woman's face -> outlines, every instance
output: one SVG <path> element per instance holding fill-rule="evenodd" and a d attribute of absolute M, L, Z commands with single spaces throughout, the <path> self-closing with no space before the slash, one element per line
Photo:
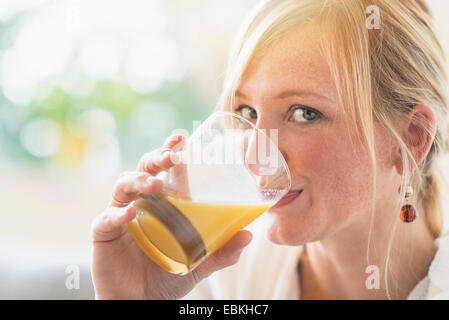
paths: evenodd
<path fill-rule="evenodd" d="M 359 229 L 369 224 L 372 194 L 370 187 L 372 179 L 372 168 L 368 152 L 354 140 L 351 143 L 350 131 L 345 122 L 343 115 L 337 102 L 337 94 L 327 62 L 321 54 L 312 33 L 298 32 L 287 37 L 257 60 L 250 64 L 244 75 L 237 91 L 233 110 L 256 124 L 260 129 L 278 129 L 278 145 L 286 160 L 292 176 L 292 189 L 302 190 L 298 197 L 288 204 L 270 209 L 267 214 L 272 218 L 268 233 L 269 238 L 273 243 L 296 245 L 325 238 L 350 226 L 354 226 Z M 389 205 L 390 200 L 394 200 L 395 176 L 392 157 L 392 145 L 384 132 L 376 125 L 375 130 L 378 183 L 376 204 L 381 208 Z"/>

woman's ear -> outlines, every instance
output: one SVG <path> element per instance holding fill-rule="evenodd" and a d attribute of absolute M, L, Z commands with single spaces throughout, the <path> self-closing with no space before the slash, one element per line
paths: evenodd
<path fill-rule="evenodd" d="M 433 109 L 426 105 L 421 104 L 419 105 L 415 105 L 407 114 L 401 123 L 402 129 L 401 127 L 402 136 L 414 159 L 409 159 L 410 167 L 410 175 L 416 168 L 414 161 L 418 165 L 425 159 L 431 147 L 435 137 L 436 129 L 436 122 L 435 113 Z M 403 175 L 402 157 L 398 151 L 398 156 L 395 162 L 395 166 L 398 174 Z"/>

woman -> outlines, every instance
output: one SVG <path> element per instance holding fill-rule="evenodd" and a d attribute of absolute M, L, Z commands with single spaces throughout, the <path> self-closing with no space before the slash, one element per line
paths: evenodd
<path fill-rule="evenodd" d="M 432 19 L 424 1 L 338 0 L 271 0 L 258 6 L 245 25 L 233 48 L 223 92 L 217 107 L 237 113 L 264 129 L 278 128 L 279 146 L 291 171 L 293 188 L 298 196 L 289 203 L 271 209 L 246 230 L 242 230 L 222 248 L 186 276 L 169 274 L 158 267 L 141 252 L 124 226 L 137 214 L 129 204 L 138 192 L 155 193 L 161 189 L 161 182 L 153 175 L 174 165 L 173 150 L 182 137 L 172 135 L 161 148 L 143 156 L 136 171 L 123 174 L 115 185 L 110 206 L 92 224 L 93 250 L 93 277 L 97 298 L 154 299 L 200 298 L 239 299 L 378 299 L 449 298 L 449 279 L 441 271 L 449 268 L 449 239 L 442 234 L 443 217 L 442 198 L 449 196 L 440 189 L 437 159 L 448 150 L 447 83 L 444 54 L 434 32 Z M 242 252 L 253 236 L 252 245 Z"/>

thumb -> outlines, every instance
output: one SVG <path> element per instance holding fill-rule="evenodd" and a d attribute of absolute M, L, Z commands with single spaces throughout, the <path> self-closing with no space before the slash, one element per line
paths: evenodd
<path fill-rule="evenodd" d="M 252 233 L 247 230 L 241 230 L 232 238 L 220 249 L 214 253 L 219 260 L 227 260 L 227 258 L 235 256 L 237 254 L 239 256 L 243 248 L 247 246 L 251 242 L 252 238 Z"/>
<path fill-rule="evenodd" d="M 247 230 L 241 230 L 234 235 L 224 246 L 215 252 L 193 270 L 192 269 L 193 277 L 199 281 L 207 277 L 214 272 L 229 266 L 233 265 L 238 262 L 241 253 L 246 246 L 251 242 L 252 238 L 252 233 Z"/>

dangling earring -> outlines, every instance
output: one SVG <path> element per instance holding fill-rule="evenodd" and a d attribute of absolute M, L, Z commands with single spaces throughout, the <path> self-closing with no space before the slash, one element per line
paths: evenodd
<path fill-rule="evenodd" d="M 405 201 L 406 203 L 402 206 L 400 214 L 400 218 L 402 221 L 407 223 L 412 222 L 415 220 L 418 214 L 417 210 L 414 205 L 413 205 L 409 203 L 410 199 L 413 194 L 413 189 L 411 185 L 407 185 L 405 192 Z"/>

